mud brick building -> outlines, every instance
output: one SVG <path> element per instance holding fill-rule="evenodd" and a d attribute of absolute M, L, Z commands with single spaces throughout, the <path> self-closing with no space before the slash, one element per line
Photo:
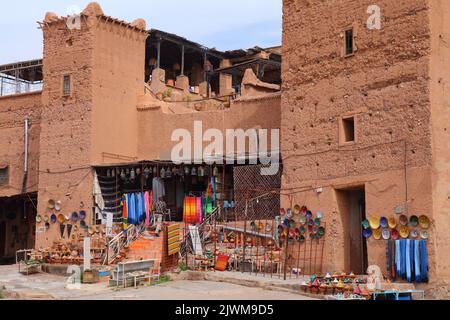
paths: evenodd
<path fill-rule="evenodd" d="M 446 1 L 376 1 L 381 11 L 381 30 L 369 29 L 366 24 L 369 17 L 367 10 L 374 1 L 313 1 L 285 0 L 283 30 L 282 152 L 284 168 L 282 188 L 297 188 L 306 190 L 295 195 L 293 203 L 305 203 L 326 213 L 328 229 L 325 252 L 325 269 L 361 273 L 368 265 L 377 264 L 384 270 L 386 263 L 386 242 L 369 239 L 366 243 L 361 234 L 361 220 L 367 217 L 398 216 L 395 212 L 409 215 L 427 214 L 432 218 L 429 245 L 431 282 L 438 285 L 450 279 L 448 252 L 450 247 L 449 226 L 450 195 L 448 185 L 450 174 L 448 91 L 449 24 L 450 4 Z M 286 197 L 282 202 L 289 203 Z"/>
<path fill-rule="evenodd" d="M 81 210 L 87 210 L 89 224 L 105 223 L 96 211 L 92 188 L 96 172 L 100 176 L 146 166 L 170 169 L 171 132 L 179 127 L 193 131 L 194 121 L 203 121 L 204 129 L 251 128 L 281 129 L 281 151 L 283 166 L 281 190 L 293 195 L 280 197 L 282 207 L 298 204 L 323 212 L 326 228 L 323 270 L 364 273 L 368 265 L 386 266 L 386 241 L 362 238 L 360 222 L 369 217 L 427 214 L 432 220 L 428 241 L 431 286 L 447 285 L 450 280 L 449 253 L 450 170 L 448 92 L 449 81 L 450 3 L 444 0 L 376 1 L 381 13 L 381 29 L 369 29 L 367 25 L 369 0 L 283 0 L 283 48 L 257 48 L 224 52 L 205 47 L 176 35 L 153 29 L 148 30 L 144 21 L 125 22 L 105 15 L 98 4 L 90 4 L 80 16 L 80 28 L 69 29 L 66 19 L 49 12 L 41 23 L 44 45 L 43 59 L 1 66 L 0 129 L 0 257 L 11 257 L 18 248 L 47 247 L 60 238 L 58 228 L 44 230 L 34 222 L 37 214 L 48 214 L 48 199 L 59 200 L 65 214 Z M 177 211 L 177 197 L 173 191 L 173 210 Z"/>
<path fill-rule="evenodd" d="M 95 172 L 106 179 L 107 172 L 126 170 L 128 177 L 131 169 L 142 169 L 139 180 L 144 171 L 143 162 L 151 163 L 151 168 L 171 168 L 171 150 L 176 143 L 170 139 L 174 129 L 183 128 L 193 132 L 194 121 L 202 121 L 205 129 L 248 128 L 280 128 L 280 101 L 281 65 L 280 48 L 259 48 L 222 52 L 208 48 L 178 36 L 153 29 L 147 30 L 146 23 L 141 18 L 129 23 L 105 15 L 98 3 L 90 3 L 76 21 L 48 12 L 38 26 L 42 29 L 44 46 L 43 59 L 16 63 L 0 66 L 1 84 L 0 109 L 0 227 L 0 259 L 12 260 L 17 249 L 48 248 L 56 241 L 68 241 L 67 234 L 62 237 L 56 223 L 51 223 L 47 231 L 44 220 L 36 223 L 36 217 L 44 219 L 62 213 L 68 221 L 73 212 L 86 211 L 86 222 L 89 227 L 105 225 L 105 216 L 95 210 L 93 191 Z M 176 214 L 179 209 L 174 180 L 167 179 L 169 203 Z M 57 212 L 47 205 L 49 200 L 57 202 L 61 209 Z M 116 197 L 115 213 L 119 214 L 120 197 Z M 141 189 L 130 184 L 127 189 Z"/>

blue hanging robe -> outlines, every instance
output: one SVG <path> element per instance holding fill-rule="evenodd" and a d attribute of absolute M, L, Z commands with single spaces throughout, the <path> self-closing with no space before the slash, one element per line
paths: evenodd
<path fill-rule="evenodd" d="M 420 242 L 417 240 L 415 240 L 414 243 L 414 265 L 415 277 L 415 281 L 416 283 L 420 283 L 421 281 L 421 276 L 420 249 Z"/>
<path fill-rule="evenodd" d="M 395 240 L 395 259 L 396 275 L 401 277 L 401 253 L 400 244 L 400 240 Z"/>
<path fill-rule="evenodd" d="M 406 250 L 405 254 L 406 272 L 406 280 L 409 282 L 411 282 L 411 252 L 410 248 L 411 244 L 411 240 L 407 239 L 409 240 L 406 240 Z"/>
<path fill-rule="evenodd" d="M 421 266 L 421 276 L 422 282 L 426 282 L 427 283 L 429 279 L 428 278 L 428 259 L 427 254 L 426 241 L 421 239 L 420 244 Z"/>
<path fill-rule="evenodd" d="M 400 274 L 402 279 L 405 279 L 406 277 L 406 241 L 404 240 L 400 240 L 400 250 L 401 256 L 400 260 L 401 266 L 401 272 Z"/>

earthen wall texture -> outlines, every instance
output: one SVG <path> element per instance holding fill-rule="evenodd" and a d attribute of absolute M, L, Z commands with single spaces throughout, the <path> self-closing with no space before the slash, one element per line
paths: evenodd
<path fill-rule="evenodd" d="M 137 111 L 139 115 L 138 128 L 139 133 L 138 154 L 139 160 L 166 160 L 170 159 L 172 148 L 180 142 L 171 141 L 173 131 L 179 129 L 184 129 L 190 132 L 193 144 L 194 142 L 194 122 L 201 121 L 204 134 L 208 129 L 217 129 L 221 131 L 225 140 L 226 138 L 226 129 L 268 129 L 268 150 L 272 148 L 270 142 L 271 136 L 270 129 L 280 129 L 280 94 L 274 93 L 268 95 L 255 98 L 251 98 L 233 101 L 230 108 L 223 110 L 213 111 L 195 112 L 183 114 L 173 114 L 165 113 L 160 109 L 145 109 Z M 207 147 L 211 143 L 204 141 L 203 148 Z M 217 150 L 217 154 L 222 154 L 222 150 Z M 225 152 L 226 145 L 225 141 L 223 147 Z"/>
<path fill-rule="evenodd" d="M 449 190 L 450 182 L 450 132 L 449 128 L 450 120 L 449 104 L 450 76 L 450 49 L 449 45 L 450 37 L 450 2 L 443 0 L 429 0 L 431 29 L 431 60 L 430 69 L 432 129 L 433 167 L 432 175 L 433 195 L 433 211 L 434 225 L 436 234 L 435 238 L 436 256 L 435 256 L 437 272 L 441 279 L 445 279 L 447 286 L 447 296 L 450 296 L 450 258 L 448 254 L 450 251 L 450 235 L 448 231 L 450 228 L 450 194 Z"/>
<path fill-rule="evenodd" d="M 366 25 L 369 15 L 366 10 L 374 2 L 363 0 L 339 0 L 327 1 L 283 0 L 283 82 L 281 128 L 282 151 L 284 172 L 282 182 L 282 189 L 306 190 L 294 195 L 292 199 L 282 198 L 284 205 L 299 202 L 324 213 L 328 228 L 325 249 L 324 271 L 345 270 L 351 257 L 346 212 L 341 212 L 336 190 L 352 187 L 364 187 L 366 195 L 366 216 L 392 216 L 396 205 L 403 205 L 405 213 L 432 215 L 432 187 L 431 174 L 432 158 L 431 111 L 429 74 L 430 58 L 430 29 L 428 4 L 427 0 L 395 1 L 383 0 L 376 3 L 381 9 L 382 30 L 369 30 Z M 340 118 L 353 115 L 356 126 L 356 138 L 354 143 L 342 144 L 339 127 Z M 368 243 L 369 264 L 376 264 L 385 269 L 385 242 L 371 239 Z M 343 57 L 344 40 L 343 31 L 351 26 L 354 30 L 355 54 L 349 57 Z M 430 242 L 430 258 L 434 255 L 433 238 Z M 322 187 L 324 192 L 315 192 L 317 187 Z M 436 270 L 432 263 L 432 273 Z"/>
<path fill-rule="evenodd" d="M 108 162 L 117 163 L 117 159 L 104 158 L 104 153 L 129 157 L 136 157 L 139 133 L 137 128 L 138 116 L 136 108 L 139 95 L 144 95 L 144 80 L 145 48 L 147 33 L 134 30 L 136 29 L 127 28 L 117 23 L 113 24 L 102 19 L 94 27 L 94 44 L 93 61 L 94 65 L 93 82 L 93 100 L 94 106 L 92 116 L 92 163 L 101 163 Z"/>
<path fill-rule="evenodd" d="M 49 199 L 62 202 L 62 213 L 67 216 L 76 211 L 85 210 L 88 214 L 87 222 L 91 225 L 92 217 L 92 172 L 90 167 L 92 102 L 93 44 L 93 36 L 86 20 L 82 19 L 81 30 L 69 30 L 63 20 L 52 23 L 43 28 L 44 44 L 44 64 L 43 69 L 44 79 L 40 145 L 40 163 L 38 211 L 41 215 L 52 215 L 52 211 L 47 209 L 47 203 Z M 48 232 L 43 231 L 38 225 L 36 240 L 36 248 L 51 246 L 54 240 L 61 240 L 58 224 L 53 224 Z M 63 96 L 63 81 L 64 75 L 70 75 L 72 88 L 70 96 Z"/>
<path fill-rule="evenodd" d="M 38 175 L 40 144 L 41 110 L 41 92 L 1 97 L 0 100 L 0 163 L 4 163 L 8 165 L 9 177 L 9 183 L 0 187 L 0 197 L 9 197 L 23 193 L 24 161 L 25 151 L 24 136 L 25 118 L 29 118 L 31 125 L 29 128 L 28 161 L 28 175 L 25 193 L 37 192 L 38 188 Z"/>

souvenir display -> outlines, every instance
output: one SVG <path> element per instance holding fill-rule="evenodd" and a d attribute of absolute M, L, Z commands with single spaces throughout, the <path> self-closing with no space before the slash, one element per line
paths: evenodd
<path fill-rule="evenodd" d="M 71 221 L 75 223 L 76 222 L 77 222 L 79 217 L 77 212 L 73 212 L 71 216 Z"/>
<path fill-rule="evenodd" d="M 381 240 L 379 239 L 388 240 L 390 239 L 397 240 L 400 238 L 405 239 L 416 239 L 420 236 L 422 231 L 429 228 L 430 222 L 429 218 L 427 216 L 423 215 L 419 217 L 415 215 L 412 215 L 409 217 L 402 213 L 399 218 L 399 225 L 398 230 L 396 229 L 398 225 L 396 221 L 395 217 L 388 217 L 390 218 L 382 217 L 379 220 L 379 226 L 381 227 L 381 233 L 374 230 L 379 230 L 373 228 L 378 226 L 375 220 L 375 218 L 371 218 L 362 222 L 363 229 L 366 229 L 370 226 L 373 230 L 372 235 L 375 240 Z M 364 237 L 367 238 L 368 232 L 363 233 Z M 428 237 L 428 232 L 423 234 Z M 422 230 L 416 230 L 416 228 L 420 228 Z"/>
<path fill-rule="evenodd" d="M 387 268 L 390 274 L 393 279 L 402 279 L 412 283 L 412 282 L 419 283 L 428 283 L 428 260 L 427 245 L 425 240 L 417 240 L 403 239 L 395 241 L 389 240 L 386 245 Z"/>
<path fill-rule="evenodd" d="M 409 234 L 409 228 L 406 226 L 401 226 L 399 231 L 401 238 L 405 239 L 408 238 Z"/>
<path fill-rule="evenodd" d="M 380 226 L 380 221 L 379 219 L 375 217 L 371 217 L 370 219 L 369 217 L 369 221 L 370 227 L 374 230 L 378 229 Z"/>
<path fill-rule="evenodd" d="M 373 230 L 373 236 L 375 240 L 380 240 L 382 237 L 382 230 L 380 227 L 379 229 Z"/>
<path fill-rule="evenodd" d="M 385 217 L 381 217 L 380 220 L 380 225 L 382 229 L 383 227 L 383 229 L 388 227 L 388 219 Z"/>
<path fill-rule="evenodd" d="M 424 215 L 423 215 L 419 217 L 419 223 L 420 227 L 424 229 L 428 229 L 430 225 L 430 221 L 428 217 Z"/>
<path fill-rule="evenodd" d="M 55 200 L 51 199 L 49 199 L 47 204 L 47 208 L 51 210 L 55 209 Z"/>
<path fill-rule="evenodd" d="M 409 221 L 407 216 L 405 215 L 401 215 L 399 219 L 400 223 L 400 225 L 404 226 L 408 225 L 408 223 Z"/>
<path fill-rule="evenodd" d="M 397 223 L 395 217 L 390 217 L 388 220 L 388 222 L 389 228 L 393 229 L 397 227 Z"/>
<path fill-rule="evenodd" d="M 382 238 L 385 240 L 389 240 L 391 236 L 391 232 L 390 230 L 385 228 L 386 229 L 382 229 Z"/>
<path fill-rule="evenodd" d="M 58 223 L 63 224 L 65 222 L 65 218 L 64 215 L 60 214 L 59 214 L 57 218 Z"/>
<path fill-rule="evenodd" d="M 363 232 L 363 236 L 367 239 L 371 237 L 373 233 L 372 230 L 373 229 L 368 228 L 370 229 L 364 229 Z"/>
<path fill-rule="evenodd" d="M 412 215 L 409 219 L 409 226 L 413 227 L 417 227 L 419 224 L 419 219 L 416 215 Z"/>
<path fill-rule="evenodd" d="M 370 228 L 370 224 L 369 220 L 365 219 L 366 220 L 362 221 L 362 225 L 363 229 L 368 229 Z"/>
<path fill-rule="evenodd" d="M 398 240 L 400 235 L 399 234 L 398 230 L 396 229 L 392 229 L 391 232 L 391 238 L 394 240 Z"/>

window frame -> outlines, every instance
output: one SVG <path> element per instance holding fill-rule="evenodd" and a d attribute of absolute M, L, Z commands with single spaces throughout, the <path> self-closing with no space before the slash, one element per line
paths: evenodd
<path fill-rule="evenodd" d="M 352 26 L 346 27 L 348 28 L 343 29 L 343 56 L 346 57 L 350 57 L 355 55 L 356 48 L 355 43 L 355 28 Z M 347 32 L 348 32 L 351 31 L 351 35 L 352 43 L 351 53 L 347 53 L 348 49 L 347 42 Z"/>
<path fill-rule="evenodd" d="M 339 123 L 339 143 L 341 146 L 345 145 L 349 145 L 357 143 L 358 139 L 357 134 L 357 119 L 356 115 L 347 115 L 341 117 Z M 347 140 L 347 136 L 346 132 L 349 130 L 346 128 L 346 124 L 351 118 L 353 125 L 353 140 Z"/>
<path fill-rule="evenodd" d="M 69 74 L 64 74 L 62 80 L 62 96 L 64 97 L 68 97 L 72 96 L 72 76 Z M 66 90 L 66 80 L 68 77 L 68 93 Z"/>

